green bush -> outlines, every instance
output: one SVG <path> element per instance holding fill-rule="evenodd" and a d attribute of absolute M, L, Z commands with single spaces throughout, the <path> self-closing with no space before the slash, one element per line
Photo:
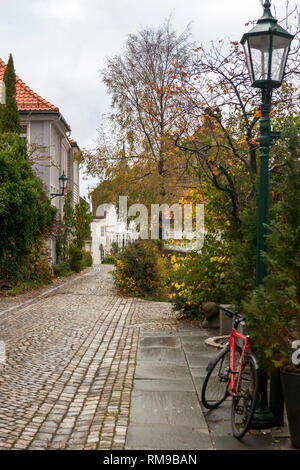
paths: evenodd
<path fill-rule="evenodd" d="M 69 248 L 69 258 L 70 256 L 69 265 L 71 270 L 77 273 L 81 272 L 82 267 L 83 253 L 76 245 L 72 244 L 71 244 Z"/>
<path fill-rule="evenodd" d="M 88 267 L 92 265 L 92 259 L 90 255 L 83 250 L 86 238 L 90 236 L 90 225 L 92 220 L 92 216 L 89 209 L 89 205 L 85 200 L 81 199 L 79 203 L 73 207 L 72 191 L 65 196 L 64 205 L 64 216 L 60 228 L 61 233 L 56 243 L 56 258 L 59 265 L 66 262 L 70 262 L 70 247 L 72 245 L 76 246 L 82 253 L 83 260 L 82 263 L 82 268 Z M 78 269 L 78 262 L 75 261 L 76 269 Z M 71 252 L 74 251 L 71 247 Z"/>
<path fill-rule="evenodd" d="M 54 221 L 57 211 L 52 206 L 44 194 L 41 181 L 33 174 L 28 157 L 26 142 L 15 133 L 0 135 L 0 254 L 0 279 L 7 280 L 13 283 L 31 279 L 31 268 L 36 272 L 36 267 L 31 261 L 36 244 L 41 240 Z"/>
<path fill-rule="evenodd" d="M 115 258 L 118 258 L 122 250 L 120 248 L 117 242 L 113 241 L 115 242 L 112 242 L 111 246 L 111 250 L 110 255 Z"/>
<path fill-rule="evenodd" d="M 91 253 L 84 251 L 83 252 L 82 264 L 83 268 L 90 267 L 93 265 L 93 259 Z"/>
<path fill-rule="evenodd" d="M 53 267 L 55 276 L 58 277 L 68 276 L 68 275 L 72 274 L 72 270 L 71 270 L 69 265 L 67 262 L 63 262 L 59 264 L 58 264 Z"/>
<path fill-rule="evenodd" d="M 81 198 L 79 203 L 75 207 L 73 212 L 74 218 L 74 240 L 73 242 L 78 248 L 83 249 L 86 240 L 91 234 L 91 222 L 93 221 L 93 217 L 90 212 L 90 208 L 89 203 L 85 200 Z"/>
<path fill-rule="evenodd" d="M 274 207 L 272 220 L 269 225 L 268 244 L 268 251 L 264 258 L 268 268 L 268 273 L 263 286 L 253 291 L 249 301 L 244 301 L 244 308 L 247 318 L 247 323 L 249 331 L 254 340 L 260 364 L 267 369 L 280 368 L 297 369 L 291 360 L 293 352 L 292 345 L 293 341 L 300 339 L 300 169 L 298 132 L 296 127 L 289 138 L 290 156 L 286 162 L 285 175 L 281 183 L 281 197 Z"/>
<path fill-rule="evenodd" d="M 198 318 L 202 316 L 202 303 L 207 302 L 225 303 L 229 300 L 225 282 L 229 274 L 229 266 L 230 258 L 228 254 L 228 248 L 227 244 L 214 235 L 207 235 L 201 252 L 191 252 L 188 256 L 184 257 L 177 255 L 170 256 L 172 268 L 169 276 L 170 298 L 175 310 L 180 311 L 189 318 Z"/>
<path fill-rule="evenodd" d="M 117 261 L 117 267 L 113 274 L 117 287 L 124 293 L 134 296 L 161 300 L 166 298 L 167 290 L 166 292 L 167 275 L 166 262 L 160 252 L 156 243 L 152 241 L 137 240 L 127 245 L 124 249 Z"/>
<path fill-rule="evenodd" d="M 103 258 L 102 263 L 103 264 L 113 265 L 117 265 L 117 258 L 116 258 L 113 256 L 105 256 L 107 257 Z"/>
<path fill-rule="evenodd" d="M 22 275 L 23 279 L 30 281 L 35 281 L 49 283 L 53 278 L 53 270 L 51 265 L 51 261 L 45 239 L 41 239 L 36 241 L 32 248 L 31 254 L 27 259 L 27 263 L 24 264 L 20 271 Z"/>

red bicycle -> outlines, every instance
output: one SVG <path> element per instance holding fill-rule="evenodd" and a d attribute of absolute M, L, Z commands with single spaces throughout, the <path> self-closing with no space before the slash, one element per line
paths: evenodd
<path fill-rule="evenodd" d="M 226 315 L 233 319 L 233 326 L 229 341 L 223 349 L 207 367 L 207 374 L 202 389 L 202 403 L 208 409 L 214 409 L 218 407 L 225 401 L 228 396 L 232 396 L 231 419 L 232 431 L 234 436 L 238 438 L 242 438 L 251 426 L 251 422 L 257 402 L 258 394 L 258 377 L 257 373 L 258 367 L 257 362 L 251 351 L 250 337 L 237 332 L 238 325 L 245 320 L 244 316 L 223 307 L 222 308 Z M 242 347 L 236 342 L 240 341 Z"/>

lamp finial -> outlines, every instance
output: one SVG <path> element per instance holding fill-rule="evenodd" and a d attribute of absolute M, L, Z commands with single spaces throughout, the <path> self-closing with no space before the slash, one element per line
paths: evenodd
<path fill-rule="evenodd" d="M 258 23 L 269 21 L 276 23 L 277 23 L 277 21 L 273 16 L 271 12 L 271 1 L 269 0 L 262 0 L 262 4 L 264 9 L 263 17 L 259 20 L 258 19 Z"/>

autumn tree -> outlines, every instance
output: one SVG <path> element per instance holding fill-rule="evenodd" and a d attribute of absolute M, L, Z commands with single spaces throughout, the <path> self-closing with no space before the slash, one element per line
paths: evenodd
<path fill-rule="evenodd" d="M 136 202 L 146 203 L 175 202 L 181 190 L 182 178 L 185 173 L 184 159 L 177 155 L 178 151 L 170 137 L 173 133 L 175 122 L 179 116 L 179 107 L 174 99 L 182 72 L 188 66 L 191 56 L 191 49 L 189 27 L 179 36 L 173 31 L 169 20 L 157 29 L 151 28 L 142 29 L 138 34 L 129 34 L 123 53 L 108 59 L 106 66 L 102 72 L 102 78 L 112 99 L 112 111 L 108 128 L 101 132 L 99 149 L 96 155 L 87 155 L 85 161 L 89 172 L 103 178 L 107 197 L 111 186 L 111 194 L 114 198 L 122 189 L 123 195 L 128 195 Z M 99 197 L 103 193 L 102 186 L 99 190 Z"/>
<path fill-rule="evenodd" d="M 261 100 L 260 91 L 252 88 L 245 62 L 244 52 L 238 42 L 224 40 L 213 43 L 207 48 L 201 46 L 194 49 L 194 59 L 191 67 L 187 69 L 177 96 L 178 104 L 181 108 L 181 116 L 174 136 L 175 142 L 180 150 L 189 154 L 188 162 L 190 171 L 199 181 L 193 198 L 205 201 L 205 227 L 207 232 L 205 250 L 209 250 L 213 246 L 210 237 L 219 244 L 223 244 L 223 252 L 230 260 L 225 278 L 227 292 L 231 295 L 229 301 L 238 307 L 255 285 L 255 276 L 257 241 L 257 223 L 259 160 L 259 122 L 261 114 Z M 284 184 L 288 168 L 289 150 L 285 136 L 287 131 L 292 125 L 299 129 L 299 101 L 298 80 L 299 73 L 295 65 L 300 53 L 299 32 L 299 17 L 297 10 L 293 10 L 292 32 L 296 34 L 288 61 L 284 81 L 281 87 L 273 92 L 271 117 L 273 130 L 283 131 L 282 138 L 272 146 L 269 163 L 270 181 L 270 223 L 273 220 L 278 201 L 284 202 L 286 196 Z M 198 263 L 195 274 L 198 278 L 203 276 Z M 202 287 L 205 295 L 205 289 L 209 287 L 207 283 Z"/>
<path fill-rule="evenodd" d="M 14 64 L 12 55 L 10 54 L 6 69 L 4 74 L 3 81 L 5 86 L 6 100 L 5 104 L 1 106 L 0 115 L 0 133 L 13 132 L 19 134 L 21 129 L 20 126 L 20 119 L 16 101 L 16 77 L 14 68 Z"/>
<path fill-rule="evenodd" d="M 243 49 L 238 41 L 219 40 L 206 47 L 200 46 L 194 49 L 194 58 L 191 66 L 185 70 L 185 74 L 181 74 L 181 83 L 176 97 L 180 111 L 180 120 L 174 137 L 176 144 L 181 150 L 190 154 L 188 161 L 191 172 L 198 177 L 200 190 L 210 198 L 209 205 L 215 204 L 215 208 L 224 220 L 229 219 L 236 232 L 241 224 L 241 210 L 256 196 L 257 178 L 259 163 L 259 127 L 261 99 L 260 91 L 251 87 Z M 287 13 L 287 22 L 291 17 L 293 22 L 286 25 L 296 35 L 289 57 L 285 80 L 281 88 L 273 92 L 272 102 L 273 108 L 271 112 L 273 128 L 282 130 L 292 115 L 298 116 L 300 102 L 297 87 L 298 68 L 295 66 L 300 57 L 299 28 L 299 14 L 296 8 Z M 284 143 L 280 142 L 274 146 L 270 160 L 270 175 L 275 174 L 281 171 L 285 163 Z"/>

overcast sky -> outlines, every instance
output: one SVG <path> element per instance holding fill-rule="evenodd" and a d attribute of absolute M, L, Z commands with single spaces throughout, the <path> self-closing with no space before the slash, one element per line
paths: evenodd
<path fill-rule="evenodd" d="M 81 148 L 91 148 L 95 147 L 100 116 L 109 111 L 110 99 L 99 77 L 99 70 L 104 66 L 105 58 L 121 52 L 128 34 L 138 32 L 143 26 L 159 26 L 172 12 L 174 29 L 180 33 L 191 22 L 193 39 L 202 43 L 226 37 L 239 41 L 246 29 L 245 22 L 260 18 L 262 10 L 260 0 L 8 0 L 0 0 L 0 57 L 7 62 L 10 51 L 13 54 L 16 72 L 25 83 L 44 98 L 59 107 L 61 112 L 72 128 L 72 137 L 77 140 Z M 84 195 L 88 186 L 92 187 L 96 183 L 91 179 L 80 184 Z M 273 0 L 278 7 L 285 4 L 285 0 Z"/>

